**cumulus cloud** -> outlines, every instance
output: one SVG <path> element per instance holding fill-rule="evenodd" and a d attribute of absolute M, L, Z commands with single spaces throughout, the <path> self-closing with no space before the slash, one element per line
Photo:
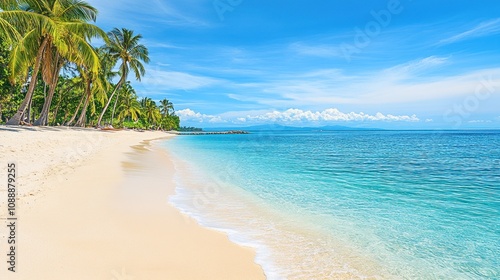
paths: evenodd
<path fill-rule="evenodd" d="M 298 109 L 289 109 L 283 112 L 277 111 L 270 112 L 259 116 L 248 116 L 249 119 L 268 121 L 296 122 L 297 121 L 343 121 L 347 122 L 352 121 L 420 121 L 415 115 L 409 116 L 405 116 L 385 115 L 379 112 L 374 115 L 366 114 L 362 112 L 358 113 L 352 112 L 348 113 L 344 113 L 335 108 L 331 108 L 323 111 L 305 111 Z"/>
<path fill-rule="evenodd" d="M 214 123 L 223 123 L 228 121 L 224 120 L 223 120 L 221 116 L 210 115 L 206 114 L 202 114 L 198 112 L 196 112 L 188 108 L 189 109 L 185 109 L 176 111 L 176 113 L 180 118 L 183 121 L 199 122 L 201 123 L 205 122 Z"/>
<path fill-rule="evenodd" d="M 368 121 L 403 122 L 418 122 L 421 120 L 415 115 L 396 115 L 377 113 L 372 115 L 361 112 L 358 113 L 354 112 L 345 113 L 335 108 L 331 108 L 321 111 L 315 111 L 296 109 L 292 108 L 284 111 L 273 111 L 257 114 L 249 114 L 242 116 L 234 116 L 234 114 L 227 118 L 222 115 L 207 115 L 188 109 L 181 110 L 177 112 L 182 121 L 195 122 L 202 122 L 219 123 L 223 122 L 238 123 L 277 123 L 309 123 L 348 122 L 364 122 Z"/>

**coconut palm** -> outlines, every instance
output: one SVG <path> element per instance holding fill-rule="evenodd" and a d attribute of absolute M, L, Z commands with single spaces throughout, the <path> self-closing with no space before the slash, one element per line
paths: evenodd
<path fill-rule="evenodd" d="M 146 63 L 150 62 L 148 49 L 143 45 L 138 43 L 142 39 L 142 35 L 134 35 L 133 31 L 124 28 L 120 29 L 115 28 L 110 32 L 108 33 L 109 41 L 106 48 L 110 55 L 120 61 L 121 61 L 120 70 L 121 77 L 99 117 L 97 126 L 101 126 L 101 121 L 109 106 L 115 94 L 126 81 L 129 73 L 132 69 L 135 75 L 135 78 L 140 81 L 142 76 L 145 74 L 145 69 L 142 62 Z"/>
<path fill-rule="evenodd" d="M 97 51 L 100 60 L 101 66 L 99 73 L 94 73 L 85 67 L 79 67 L 80 76 L 84 82 L 84 93 L 85 99 L 81 113 L 79 118 L 75 125 L 81 127 L 85 126 L 87 113 L 88 108 L 92 101 L 98 101 L 103 105 L 106 100 L 106 93 L 110 86 L 110 81 L 109 77 L 112 76 L 112 71 L 111 69 L 113 61 L 109 59 L 108 54 L 100 47 Z M 93 115 L 95 104 L 92 102 L 93 106 L 91 112 Z"/>
<path fill-rule="evenodd" d="M 119 115 L 118 113 L 118 118 L 123 122 L 126 118 L 130 118 L 134 121 L 137 121 L 141 113 L 141 108 L 140 104 L 137 99 L 137 96 L 135 91 L 130 84 L 131 83 L 127 83 L 120 89 L 120 94 L 122 97 L 118 109 Z"/>
<path fill-rule="evenodd" d="M 29 13 L 34 14 L 43 19 L 43 23 L 35 25 L 27 29 L 23 36 L 13 47 L 11 55 L 11 68 L 14 77 L 27 73 L 28 68 L 32 67 L 31 81 L 24 100 L 16 114 L 6 124 L 19 124 L 32 97 L 39 71 L 42 70 L 42 78 L 50 88 L 49 94 L 46 99 L 39 124 L 46 124 L 48 113 L 61 67 L 66 59 L 79 65 L 86 65 L 93 72 L 97 73 L 100 67 L 98 56 L 88 41 L 94 37 L 105 37 L 105 33 L 99 27 L 87 22 L 96 20 L 97 10 L 89 4 L 80 0 L 23 0 L 18 2 L 20 6 L 25 7 Z M 12 17 L 6 20 L 15 21 Z"/>
<path fill-rule="evenodd" d="M 161 119 L 161 115 L 159 110 L 156 104 L 151 98 L 146 97 L 141 100 L 142 113 L 146 120 L 151 126 L 156 125 L 159 120 Z"/>
<path fill-rule="evenodd" d="M 159 106 L 161 114 L 162 113 L 163 118 L 170 116 L 170 113 L 174 113 L 175 112 L 174 107 L 172 102 L 165 98 L 166 99 L 161 100 L 160 102 L 160 106 Z"/>
<path fill-rule="evenodd" d="M 29 27 L 38 26 L 44 26 L 49 30 L 51 29 L 50 24 L 43 16 L 32 13 L 23 8 L 17 0 L 0 0 L 0 38 L 5 41 L 9 43 L 14 43 L 18 41 L 22 38 L 21 34 L 25 32 Z"/>

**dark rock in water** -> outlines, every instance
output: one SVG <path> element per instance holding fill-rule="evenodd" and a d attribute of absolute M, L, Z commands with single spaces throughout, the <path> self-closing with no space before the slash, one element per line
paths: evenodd
<path fill-rule="evenodd" d="M 227 131 L 226 134 L 249 134 L 249 132 L 241 130 L 230 130 L 232 131 Z"/>

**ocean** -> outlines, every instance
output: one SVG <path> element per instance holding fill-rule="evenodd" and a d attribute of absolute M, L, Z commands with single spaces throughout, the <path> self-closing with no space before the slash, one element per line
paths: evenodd
<path fill-rule="evenodd" d="M 235 243 L 254 248 L 257 253 L 256 262 L 263 267 L 268 279 L 500 279 L 500 131 L 255 131 L 247 135 L 225 135 L 179 136 L 161 143 L 173 157 L 176 168 L 176 194 L 168 201 L 204 226 L 226 232 Z"/>

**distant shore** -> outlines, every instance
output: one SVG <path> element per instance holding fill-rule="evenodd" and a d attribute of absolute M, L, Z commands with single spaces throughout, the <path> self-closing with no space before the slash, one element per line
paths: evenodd
<path fill-rule="evenodd" d="M 175 185 L 172 180 L 175 171 L 167 153 L 148 144 L 150 140 L 175 137 L 164 132 L 104 131 L 92 129 L 41 128 L 0 126 L 0 156 L 2 164 L 2 174 L 7 174 L 7 163 L 15 162 L 17 169 L 18 246 L 17 251 L 18 262 L 15 273 L 9 272 L 4 261 L 0 267 L 0 279 L 120 279 L 126 277 L 134 279 L 265 279 L 263 271 L 254 261 L 255 251 L 230 242 L 226 235 L 201 227 L 192 219 L 183 215 L 168 203 L 168 196 L 175 192 Z M 6 210 L 6 198 L 0 201 L 2 219 Z M 4 227 L 0 236 L 2 245 L 7 244 Z"/>

